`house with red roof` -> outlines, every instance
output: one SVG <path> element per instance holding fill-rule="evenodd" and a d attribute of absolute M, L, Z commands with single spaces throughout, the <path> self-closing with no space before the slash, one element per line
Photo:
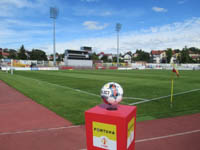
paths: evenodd
<path fill-rule="evenodd" d="M 0 54 L 1 56 L 2 54 L 3 58 L 8 58 L 8 56 L 11 55 L 7 52 L 3 52 L 5 51 L 1 48 L 0 49 Z"/>
<path fill-rule="evenodd" d="M 166 59 L 166 54 L 165 50 L 153 50 L 150 52 L 150 56 L 152 59 L 154 64 L 155 63 L 162 63 L 163 60 Z"/>
<path fill-rule="evenodd" d="M 113 59 L 113 55 L 111 54 L 106 54 L 103 52 L 101 52 L 98 54 L 97 55 L 100 60 L 103 56 L 107 56 L 107 59 L 112 61 Z"/>

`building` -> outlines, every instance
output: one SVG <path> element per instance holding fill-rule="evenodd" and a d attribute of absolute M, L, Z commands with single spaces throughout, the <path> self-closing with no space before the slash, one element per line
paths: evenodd
<path fill-rule="evenodd" d="M 66 49 L 65 52 L 64 57 L 64 61 L 66 66 L 81 67 L 92 67 L 92 62 L 91 58 L 92 48 L 91 49 L 88 47 L 81 47 L 81 49 L 80 50 L 76 50 Z"/>
<path fill-rule="evenodd" d="M 172 56 L 170 62 L 171 63 L 177 63 L 178 62 L 178 58 L 180 55 L 180 53 L 175 51 L 172 51 Z"/>
<path fill-rule="evenodd" d="M 192 60 L 196 61 L 200 61 L 200 54 L 198 53 L 194 53 L 196 52 L 189 51 L 189 55 L 192 59 Z"/>
<path fill-rule="evenodd" d="M 97 54 L 98 58 L 101 59 L 102 59 L 102 57 L 106 56 L 107 58 L 107 60 L 112 61 L 113 61 L 113 54 L 106 54 L 103 52 L 99 52 L 101 53 Z"/>
<path fill-rule="evenodd" d="M 129 63 L 130 64 L 132 60 L 132 58 L 131 54 L 127 53 L 125 54 L 124 54 L 123 58 L 124 62 Z"/>
<path fill-rule="evenodd" d="M 161 62 L 166 61 L 166 52 L 163 50 L 152 50 L 150 54 L 150 56 L 152 59 L 153 63 L 163 63 Z"/>
<path fill-rule="evenodd" d="M 84 47 L 79 48 L 84 51 L 88 51 L 90 54 L 92 51 L 92 47 L 82 46 Z"/>
<path fill-rule="evenodd" d="M 3 58 L 8 58 L 8 56 L 11 55 L 7 52 L 3 52 L 5 51 L 1 48 L 0 49 L 0 54 L 1 56 L 2 54 Z"/>

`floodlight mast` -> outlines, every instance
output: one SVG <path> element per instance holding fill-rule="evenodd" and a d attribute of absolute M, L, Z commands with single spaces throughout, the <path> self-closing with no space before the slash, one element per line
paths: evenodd
<path fill-rule="evenodd" d="M 56 45 L 55 32 L 55 28 L 56 22 L 55 21 L 58 15 L 58 9 L 54 7 L 50 7 L 50 18 L 54 19 L 53 20 L 53 58 L 54 66 L 56 66 Z"/>
<path fill-rule="evenodd" d="M 116 24 L 117 40 L 117 67 L 119 67 L 119 31 L 121 30 L 121 26 L 123 26 L 119 23 Z"/>

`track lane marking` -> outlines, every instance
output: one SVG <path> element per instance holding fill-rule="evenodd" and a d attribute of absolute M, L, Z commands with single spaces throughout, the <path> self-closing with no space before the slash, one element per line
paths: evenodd
<path fill-rule="evenodd" d="M 50 128 L 37 129 L 29 130 L 20 131 L 6 132 L 0 132 L 0 136 L 3 135 L 11 135 L 16 134 L 31 133 L 40 132 L 51 131 L 55 130 L 68 129 L 74 128 L 81 127 L 81 125 L 76 125 L 78 126 L 68 126 L 64 127 Z"/>
<path fill-rule="evenodd" d="M 172 134 L 169 135 L 156 137 L 143 139 L 137 140 L 134 142 L 137 143 L 150 141 L 163 139 L 172 137 L 181 136 L 189 134 L 197 133 L 200 132 L 200 128 L 199 130 L 194 130 L 180 133 Z"/>
<path fill-rule="evenodd" d="M 199 130 L 195 130 L 179 133 L 169 135 L 156 137 L 143 139 L 137 140 L 134 142 L 137 143 L 150 141 L 163 139 L 173 137 L 179 136 L 183 136 L 186 135 L 200 132 L 200 128 Z M 88 150 L 86 149 L 79 149 L 82 150 Z"/>

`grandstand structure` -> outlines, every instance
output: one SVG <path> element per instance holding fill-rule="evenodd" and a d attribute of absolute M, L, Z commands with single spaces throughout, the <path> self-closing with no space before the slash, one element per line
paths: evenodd
<path fill-rule="evenodd" d="M 76 50 L 66 49 L 65 51 L 64 62 L 66 66 L 76 67 L 83 68 L 92 68 L 93 64 L 92 60 L 91 59 L 92 48 L 90 47 L 81 47 L 80 50 Z"/>

